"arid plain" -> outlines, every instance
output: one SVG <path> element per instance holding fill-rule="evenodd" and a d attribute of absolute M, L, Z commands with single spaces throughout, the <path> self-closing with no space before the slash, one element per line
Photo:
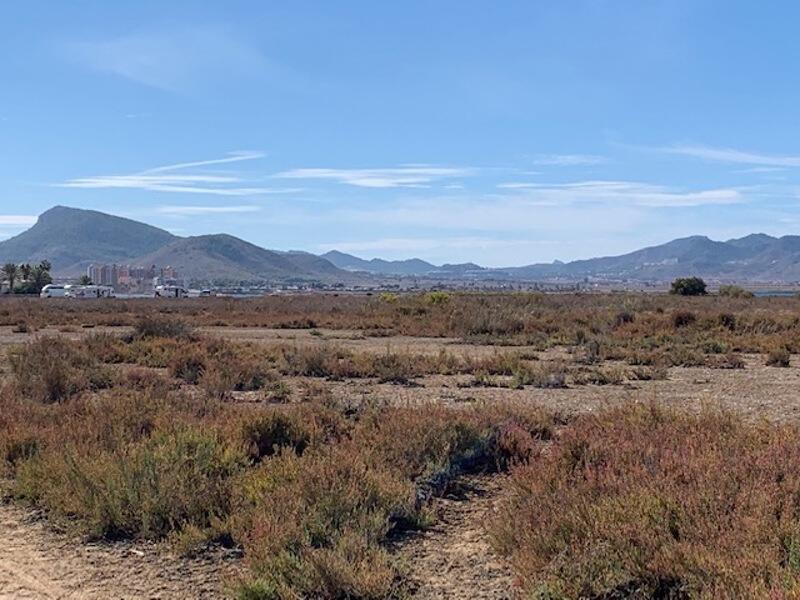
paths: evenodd
<path fill-rule="evenodd" d="M 0 452 L 4 501 L 0 508 L 0 589 L 5 597 L 58 598 L 303 598 L 505 598 L 791 596 L 799 591 L 800 453 L 797 353 L 800 349 L 800 301 L 794 298 L 642 295 L 450 294 L 435 292 L 424 295 L 313 295 L 234 299 L 84 301 L 15 299 L 0 300 Z"/>

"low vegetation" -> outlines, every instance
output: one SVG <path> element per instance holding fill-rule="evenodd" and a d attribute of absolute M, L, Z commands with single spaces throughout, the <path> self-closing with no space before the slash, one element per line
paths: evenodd
<path fill-rule="evenodd" d="M 437 518 L 430 501 L 464 471 L 507 470 L 507 491 L 488 525 L 493 547 L 508 561 L 524 598 L 793 597 L 800 594 L 800 432 L 795 426 L 753 423 L 719 411 L 686 412 L 657 405 L 630 404 L 569 417 L 499 398 L 526 396 L 512 390 L 541 388 L 540 396 L 572 395 L 576 386 L 627 386 L 620 394 L 645 386 L 644 381 L 669 378 L 672 368 L 760 369 L 776 377 L 786 373 L 764 367 L 789 367 L 800 340 L 795 298 L 757 298 L 721 291 L 715 296 L 582 296 L 431 294 L 419 296 L 266 298 L 259 300 L 183 301 L 162 305 L 132 301 L 113 303 L 54 303 L 47 312 L 37 303 L 11 298 L 0 301 L 0 318 L 9 324 L 26 323 L 30 332 L 0 366 L 0 492 L 38 508 L 67 528 L 95 538 L 159 540 L 189 555 L 218 544 L 239 549 L 246 567 L 229 587 L 241 599 L 352 598 L 402 598 L 410 593 L 406 570 L 387 541 L 400 530 L 427 527 Z M 210 334 L 202 327 L 244 324 L 249 318 L 254 326 L 309 329 L 262 345 Z M 406 402 L 407 386 L 424 386 L 440 380 L 467 399 L 436 405 Z M 438 351 L 420 350 L 383 340 L 399 334 L 439 336 L 444 342 Z M 380 385 L 383 401 L 331 392 Z M 345 342 L 375 336 L 371 349 Z M 463 342 L 495 345 L 476 350 Z M 113 332 L 92 326 L 123 325 Z"/>
<path fill-rule="evenodd" d="M 165 394 L 115 387 L 101 393 L 76 397 L 67 402 L 45 404 L 18 397 L 7 388 L 0 397 L 0 454 L 13 497 L 33 503 L 81 531 L 98 537 L 172 539 L 186 552 L 211 541 L 241 545 L 250 571 L 236 584 L 242 598 L 349 597 L 385 597 L 401 592 L 401 570 L 384 545 L 390 530 L 426 525 L 428 496 L 419 491 L 444 483 L 466 464 L 502 464 L 521 458 L 502 435 L 511 427 L 526 441 L 520 448 L 552 436 L 553 420 L 538 411 L 482 407 L 471 409 L 368 407 L 352 415 L 322 403 L 244 409 L 232 404 L 214 403 L 174 390 Z"/>
<path fill-rule="evenodd" d="M 712 411 L 690 414 L 651 405 L 636 405 L 596 415 L 578 417 L 546 451 L 513 468 L 511 492 L 491 526 L 495 546 L 513 565 L 526 594 L 536 598 L 635 597 L 648 598 L 793 597 L 800 593 L 800 567 L 798 537 L 800 524 L 800 431 L 795 427 L 748 423 L 732 415 Z"/>

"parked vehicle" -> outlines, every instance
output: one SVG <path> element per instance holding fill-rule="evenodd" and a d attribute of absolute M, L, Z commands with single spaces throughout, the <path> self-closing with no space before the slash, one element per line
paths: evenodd
<path fill-rule="evenodd" d="M 65 296 L 71 298 L 85 299 L 96 298 L 115 298 L 115 292 L 112 286 L 92 285 L 68 285 L 63 287 L 65 288 Z"/>
<path fill-rule="evenodd" d="M 181 286 L 169 285 L 160 285 L 155 288 L 154 296 L 157 298 L 187 298 L 189 294 L 187 290 Z"/>
<path fill-rule="evenodd" d="M 40 297 L 43 298 L 66 297 L 66 286 L 62 285 L 54 284 L 48 284 L 43 287 L 40 293 Z"/>

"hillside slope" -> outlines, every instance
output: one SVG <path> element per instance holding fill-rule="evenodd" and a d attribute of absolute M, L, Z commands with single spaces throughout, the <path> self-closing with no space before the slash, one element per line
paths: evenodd
<path fill-rule="evenodd" d="M 33 263 L 45 259 L 50 261 L 57 275 L 75 275 L 84 272 L 87 265 L 92 262 L 102 263 L 127 262 L 141 255 L 152 252 L 178 238 L 164 230 L 129 219 L 118 217 L 96 211 L 57 206 L 40 215 L 36 224 L 24 232 L 0 243 L 0 262 L 28 262 Z"/>
<path fill-rule="evenodd" d="M 666 281 L 679 276 L 696 275 L 708 278 L 741 281 L 779 281 L 788 282 L 800 280 L 800 236 L 786 236 L 777 238 L 762 234 L 752 234 L 741 238 L 728 240 L 723 242 L 711 240 L 703 235 L 677 239 L 661 245 L 644 248 L 624 255 L 579 260 L 567 263 L 537 264 L 521 267 L 496 270 L 512 278 L 540 279 L 549 278 L 577 279 L 588 277 L 597 278 Z"/>
<path fill-rule="evenodd" d="M 171 265 L 183 276 L 191 280 L 208 281 L 307 280 L 327 281 L 354 279 L 351 275 L 338 269 L 328 262 L 316 257 L 311 261 L 305 253 L 281 253 L 264 249 L 228 234 L 212 234 L 178 239 L 150 254 L 137 258 L 134 263 L 142 266 L 157 265 Z"/>

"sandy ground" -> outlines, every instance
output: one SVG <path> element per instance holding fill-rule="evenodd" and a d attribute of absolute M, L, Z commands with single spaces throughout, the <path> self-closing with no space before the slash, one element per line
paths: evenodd
<path fill-rule="evenodd" d="M 159 599 L 212 599 L 224 597 L 224 581 L 234 573 L 235 563 L 213 556 L 196 559 L 182 559 L 166 554 L 163 548 L 154 545 L 123 543 L 79 543 L 72 537 L 50 529 L 44 521 L 21 508 L 0 503 L 0 599 L 118 600 Z"/>
<path fill-rule="evenodd" d="M 488 543 L 485 524 L 502 493 L 504 474 L 479 474 L 460 477 L 444 497 L 434 499 L 433 506 L 437 519 L 432 527 L 424 531 L 407 534 L 395 542 L 397 554 L 405 564 L 414 598 L 435 599 L 466 598 L 484 600 L 503 600 L 511 597 L 512 579 L 510 571 L 493 553 Z"/>
<path fill-rule="evenodd" d="M 782 421 L 800 420 L 800 403 L 797 392 L 800 387 L 800 361 L 789 368 L 764 367 L 762 356 L 744 356 L 747 364 L 745 369 L 715 369 L 700 367 L 670 369 L 666 380 L 630 381 L 620 385 L 572 385 L 563 389 L 544 389 L 528 386 L 519 390 L 500 387 L 472 387 L 470 375 L 448 376 L 436 375 L 418 378 L 410 385 L 380 384 L 372 380 L 325 381 L 311 378 L 293 378 L 291 385 L 298 397 L 323 391 L 342 401 L 386 403 L 411 406 L 430 403 L 468 406 L 472 404 L 511 401 L 537 406 L 569 415 L 596 411 L 625 402 L 636 401 L 641 402 L 656 401 L 677 407 L 696 409 L 706 407 L 733 410 L 749 418 Z M 241 401 L 261 401 L 262 395 L 250 393 L 236 394 Z"/>

